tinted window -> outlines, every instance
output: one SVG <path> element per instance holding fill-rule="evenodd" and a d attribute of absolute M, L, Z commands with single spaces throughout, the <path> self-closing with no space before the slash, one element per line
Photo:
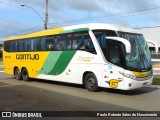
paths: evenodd
<path fill-rule="evenodd" d="M 44 38 L 47 40 L 45 40 L 46 44 L 46 50 L 51 50 L 49 51 L 55 50 L 54 39 L 54 37 L 48 37 Z"/>
<path fill-rule="evenodd" d="M 55 47 L 57 51 L 65 50 L 64 49 L 64 40 L 65 36 L 59 35 L 55 37 L 55 46 L 57 47 Z"/>
<path fill-rule="evenodd" d="M 112 43 L 110 42 L 108 46 L 109 53 L 108 60 L 110 62 L 116 65 L 121 66 L 122 66 L 123 62 L 122 64 L 122 59 L 121 48 L 120 44 Z"/>
<path fill-rule="evenodd" d="M 22 40 L 18 40 L 17 43 L 17 49 L 18 47 L 17 51 L 20 52 L 24 51 L 24 41 Z M 12 47 L 14 47 L 13 45 Z"/>
<path fill-rule="evenodd" d="M 42 37 L 36 38 L 32 38 L 20 40 L 9 41 L 5 41 L 4 45 L 5 50 L 12 52 L 19 52 L 36 51 L 60 51 L 65 50 L 63 51 L 70 50 L 80 50 L 87 51 L 93 53 L 95 53 L 95 49 L 91 39 L 88 33 L 89 32 L 77 32 L 73 33 L 70 33 L 57 35 Z"/>
<path fill-rule="evenodd" d="M 74 33 L 73 35 L 73 39 L 72 46 L 73 50 L 82 50 L 90 52 L 95 53 L 95 49 L 91 39 L 88 33 L 89 32 L 81 32 L 79 33 Z"/>
<path fill-rule="evenodd" d="M 10 49 L 11 47 L 11 41 L 5 41 L 4 44 L 4 50 L 8 52 L 12 49 Z"/>
<path fill-rule="evenodd" d="M 99 43 L 102 49 L 106 48 L 106 38 L 107 36 L 111 36 L 116 37 L 117 35 L 115 31 L 109 30 L 93 30 L 93 32 L 94 34 L 97 39 L 97 40 Z"/>
<path fill-rule="evenodd" d="M 71 46 L 72 42 L 72 34 L 67 34 L 66 37 L 66 48 L 64 49 L 69 50 L 73 49 L 72 48 Z"/>

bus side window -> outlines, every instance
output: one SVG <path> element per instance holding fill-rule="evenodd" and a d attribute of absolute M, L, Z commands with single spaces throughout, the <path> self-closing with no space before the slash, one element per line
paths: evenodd
<path fill-rule="evenodd" d="M 41 51 L 41 41 L 42 43 L 41 38 L 37 38 L 36 42 L 37 40 L 36 49 L 37 47 L 37 51 Z"/>
<path fill-rule="evenodd" d="M 87 46 L 86 47 L 86 51 L 90 52 L 91 53 L 96 54 L 96 51 L 93 43 L 89 35 L 88 35 L 84 41 L 84 42 Z"/>
<path fill-rule="evenodd" d="M 34 51 L 34 40 L 32 38 L 30 41 L 30 51 Z"/>
<path fill-rule="evenodd" d="M 117 35 L 115 31 L 109 30 L 93 30 L 93 32 L 95 36 L 96 37 L 98 42 L 99 42 L 99 46 L 100 45 L 102 49 L 106 49 L 106 44 L 107 46 L 106 42 L 106 38 L 104 37 L 109 36 L 111 36 L 116 37 Z"/>
<path fill-rule="evenodd" d="M 25 39 L 24 42 L 24 51 L 28 51 L 28 39 Z"/>
<path fill-rule="evenodd" d="M 71 45 L 72 41 L 71 43 L 72 38 L 72 34 L 67 34 L 66 37 L 66 41 L 65 39 L 66 43 L 65 41 L 66 46 L 66 50 L 71 50 Z"/>
<path fill-rule="evenodd" d="M 62 50 L 66 50 L 66 35 L 65 34 L 61 34 L 63 35 L 59 35 L 61 36 L 59 42 L 58 41 L 59 45 L 59 48 L 57 49 Z"/>
<path fill-rule="evenodd" d="M 29 39 L 28 43 L 29 45 L 29 51 L 37 51 L 38 42 L 37 38 L 32 38 L 34 39 Z"/>
<path fill-rule="evenodd" d="M 80 42 L 83 42 L 79 44 L 82 46 L 78 49 L 83 50 L 85 51 L 88 52 L 95 54 L 96 54 L 96 51 L 92 41 L 88 32 L 84 32 L 83 35 L 83 41 Z"/>
<path fill-rule="evenodd" d="M 21 40 L 16 41 L 18 42 L 18 52 L 23 52 L 24 50 L 24 42 L 25 41 Z"/>
<path fill-rule="evenodd" d="M 61 40 L 61 36 L 59 35 L 55 37 L 55 47 L 57 51 L 59 51 L 63 50 L 62 41 Z"/>
<path fill-rule="evenodd" d="M 17 52 L 17 40 L 13 40 L 12 42 L 11 40 L 10 52 Z"/>
<path fill-rule="evenodd" d="M 13 52 L 13 47 L 14 49 L 13 42 L 15 41 L 11 41 L 10 52 Z"/>
<path fill-rule="evenodd" d="M 54 46 L 54 38 L 52 37 L 48 38 L 46 38 L 46 46 L 47 50 L 53 51 L 55 47 Z"/>
<path fill-rule="evenodd" d="M 4 50 L 8 52 L 10 52 L 11 42 L 12 41 L 5 41 L 4 44 Z"/>
<path fill-rule="evenodd" d="M 73 50 L 77 50 L 81 48 L 80 47 L 82 46 L 84 40 L 84 36 L 83 32 L 78 32 L 80 33 L 73 33 L 72 47 Z"/>
<path fill-rule="evenodd" d="M 46 41 L 45 37 L 42 37 L 41 40 L 41 51 L 45 51 L 46 49 Z"/>

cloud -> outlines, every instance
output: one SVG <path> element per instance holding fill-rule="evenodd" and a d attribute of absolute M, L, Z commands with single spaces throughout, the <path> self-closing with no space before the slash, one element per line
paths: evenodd
<path fill-rule="evenodd" d="M 61 22 L 66 21 L 73 21 L 77 19 L 88 18 L 87 20 L 81 21 L 78 23 L 89 22 L 108 22 L 113 24 L 117 24 L 122 25 L 135 27 L 133 26 L 145 26 L 153 24 L 159 24 L 160 19 L 160 15 L 158 13 L 150 14 L 149 13 L 149 12 L 160 11 L 160 9 L 156 9 L 151 11 L 143 12 L 139 12 L 142 14 L 138 16 L 137 17 L 136 13 L 129 14 L 125 14 L 125 17 L 119 16 L 113 17 L 107 17 L 112 15 L 114 15 L 113 16 L 120 13 L 124 13 L 130 11 L 138 10 L 150 7 L 159 6 L 160 4 L 159 0 L 111 0 L 60 0 L 49 0 L 49 22 L 59 22 L 61 26 L 65 26 L 75 24 L 74 22 L 66 22 L 62 25 Z M 24 21 L 24 18 L 16 17 L 12 19 L 8 17 L 8 20 L 2 22 L 1 20 L 0 25 L 0 37 L 5 36 L 9 33 L 13 33 L 16 31 L 20 31 L 24 29 L 31 28 L 36 23 L 30 23 L 26 25 L 24 24 L 28 22 L 29 21 Z M 1 3 L 2 2 L 15 5 L 20 7 L 21 4 L 24 4 L 30 6 L 36 10 L 43 17 L 44 17 L 45 7 L 45 0 L 1 0 Z M 7 33 L 3 32 L 7 27 Z M 2 5 L 2 9 L 5 9 L 6 5 L 3 7 Z M 14 12 L 14 7 L 9 7 L 10 9 L 12 8 Z M 24 17 L 24 12 L 26 11 L 22 11 Z M 57 24 L 57 27 L 59 27 L 59 24 Z M 31 16 L 32 20 L 34 19 Z M 15 13 L 11 13 L 9 14 L 13 14 Z M 33 14 L 29 14 L 30 16 Z M 35 22 L 39 24 L 37 21 Z M 28 9 L 29 11 L 29 8 L 25 8 Z"/>
<path fill-rule="evenodd" d="M 67 8 L 69 8 L 75 10 L 81 11 L 90 12 L 90 13 L 99 11 L 104 10 L 98 6 L 95 1 L 96 0 L 57 0 L 59 1 L 55 0 L 49 0 L 49 9 L 58 11 L 62 11 Z M 30 0 L 2 0 L 2 2 L 5 1 L 4 2 L 16 4 L 18 5 L 23 4 L 30 6 L 31 6 L 43 9 L 45 8 L 45 0 L 32 0 L 32 1 Z"/>
<path fill-rule="evenodd" d="M 32 31 L 36 31 L 44 29 L 42 27 L 44 26 L 34 27 L 32 26 L 28 27 L 28 25 L 26 25 L 23 23 L 19 21 L 12 20 L 8 20 L 6 21 L 2 21 L 4 22 L 0 21 L 1 28 L 0 26 L 0 38 L 3 38 L 11 36 L 15 36 L 24 34 L 31 33 Z M 29 28 L 31 29 L 26 29 Z"/>

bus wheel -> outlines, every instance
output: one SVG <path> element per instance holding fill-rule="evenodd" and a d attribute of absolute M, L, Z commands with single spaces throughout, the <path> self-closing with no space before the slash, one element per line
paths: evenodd
<path fill-rule="evenodd" d="M 21 80 L 22 78 L 21 73 L 19 69 L 20 68 L 15 68 L 14 73 L 14 75 L 17 80 Z"/>
<path fill-rule="evenodd" d="M 85 77 L 84 80 L 84 84 L 86 89 L 89 91 L 95 92 L 98 91 L 98 85 L 96 76 L 92 73 L 88 73 Z"/>
<path fill-rule="evenodd" d="M 22 79 L 25 81 L 29 81 L 29 79 L 28 70 L 25 68 L 23 68 L 22 71 Z"/>

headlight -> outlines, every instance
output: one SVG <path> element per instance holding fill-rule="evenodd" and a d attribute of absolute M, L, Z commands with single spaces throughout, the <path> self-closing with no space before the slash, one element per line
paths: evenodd
<path fill-rule="evenodd" d="M 134 76 L 129 74 L 121 73 L 120 71 L 120 75 L 121 74 L 128 78 L 135 80 L 138 79 Z"/>

